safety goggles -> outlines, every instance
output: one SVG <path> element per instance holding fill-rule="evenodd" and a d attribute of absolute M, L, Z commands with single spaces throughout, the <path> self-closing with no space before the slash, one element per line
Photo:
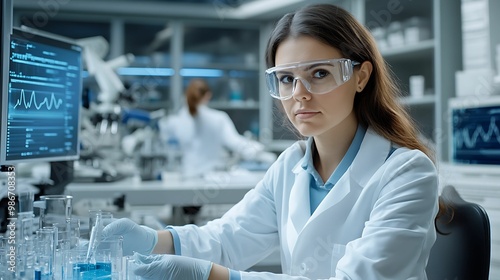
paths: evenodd
<path fill-rule="evenodd" d="M 296 88 L 298 79 L 302 84 L 310 93 L 317 94 L 324 94 L 330 92 L 346 82 L 351 78 L 353 71 L 353 67 L 361 63 L 344 58 L 340 59 L 335 59 L 319 60 L 287 64 L 282 65 L 270 68 L 265 71 L 266 83 L 271 96 L 277 99 L 286 100 L 291 98 Z"/>

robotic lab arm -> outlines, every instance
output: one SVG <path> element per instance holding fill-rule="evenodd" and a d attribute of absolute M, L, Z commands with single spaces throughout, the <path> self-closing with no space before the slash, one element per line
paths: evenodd
<path fill-rule="evenodd" d="M 109 43 L 101 36 L 96 36 L 77 40 L 77 43 L 83 47 L 83 54 L 86 67 L 90 75 L 95 77 L 100 91 L 98 95 L 98 99 L 100 103 L 98 106 L 97 111 L 101 113 L 106 113 L 113 112 L 120 93 L 124 91 L 125 87 L 115 71 L 116 68 L 129 65 L 134 59 L 134 55 L 130 54 L 123 55 L 108 61 L 103 60 L 109 49 Z"/>

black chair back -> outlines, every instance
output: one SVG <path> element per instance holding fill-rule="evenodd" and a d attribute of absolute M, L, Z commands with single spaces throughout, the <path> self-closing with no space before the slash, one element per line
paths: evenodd
<path fill-rule="evenodd" d="M 431 250 L 428 264 L 426 270 L 428 276 L 428 280 L 468 280 L 472 279 L 477 280 L 487 280 L 489 277 L 491 244 L 490 225 L 488 215 L 483 207 L 475 203 L 464 201 L 453 186 L 445 186 L 440 196 L 440 201 L 446 206 L 447 212 L 436 219 L 436 227 L 438 231 L 437 239 Z"/>

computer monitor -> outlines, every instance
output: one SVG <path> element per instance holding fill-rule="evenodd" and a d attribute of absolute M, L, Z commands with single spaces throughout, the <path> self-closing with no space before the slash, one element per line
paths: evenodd
<path fill-rule="evenodd" d="M 73 42 L 31 30 L 13 28 L 9 46 L 10 50 L 8 80 L 8 90 L 3 92 L 1 100 L 0 157 L 0 164 L 7 165 L 32 161 L 42 161 L 49 162 L 74 160 L 79 158 L 80 115 L 82 88 L 82 47 Z"/>
<path fill-rule="evenodd" d="M 0 93 L 2 97 L 7 93 L 8 89 L 9 50 L 10 36 L 12 29 L 12 0 L 2 0 L 0 3 L 0 54 Z M 3 119 L 3 110 L 0 110 L 0 117 L 2 121 Z M 3 107 L 3 98 L 0 98 L 0 106 Z M 0 125 L 0 126 L 4 126 L 3 121 Z M 4 142 L 0 142 L 1 145 Z"/>
<path fill-rule="evenodd" d="M 468 167 L 479 167 L 496 172 L 500 172 L 500 96 L 472 96 L 464 98 L 454 98 L 449 100 L 450 120 L 450 162 L 454 164 L 463 165 L 468 165 Z"/>

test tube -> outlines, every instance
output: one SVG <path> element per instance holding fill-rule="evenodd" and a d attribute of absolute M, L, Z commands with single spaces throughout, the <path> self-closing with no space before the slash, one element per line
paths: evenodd
<path fill-rule="evenodd" d="M 96 213 L 96 218 L 95 223 L 91 230 L 90 235 L 88 246 L 87 257 L 87 262 L 90 262 L 93 257 L 95 257 L 95 252 L 99 243 L 101 240 L 102 224 L 101 215 L 100 211 Z"/>
<path fill-rule="evenodd" d="M 79 245 L 80 235 L 80 228 L 81 226 L 80 219 L 74 218 L 72 218 L 67 221 L 68 240 L 69 238 L 70 244 L 70 248 L 73 248 L 78 246 Z"/>

